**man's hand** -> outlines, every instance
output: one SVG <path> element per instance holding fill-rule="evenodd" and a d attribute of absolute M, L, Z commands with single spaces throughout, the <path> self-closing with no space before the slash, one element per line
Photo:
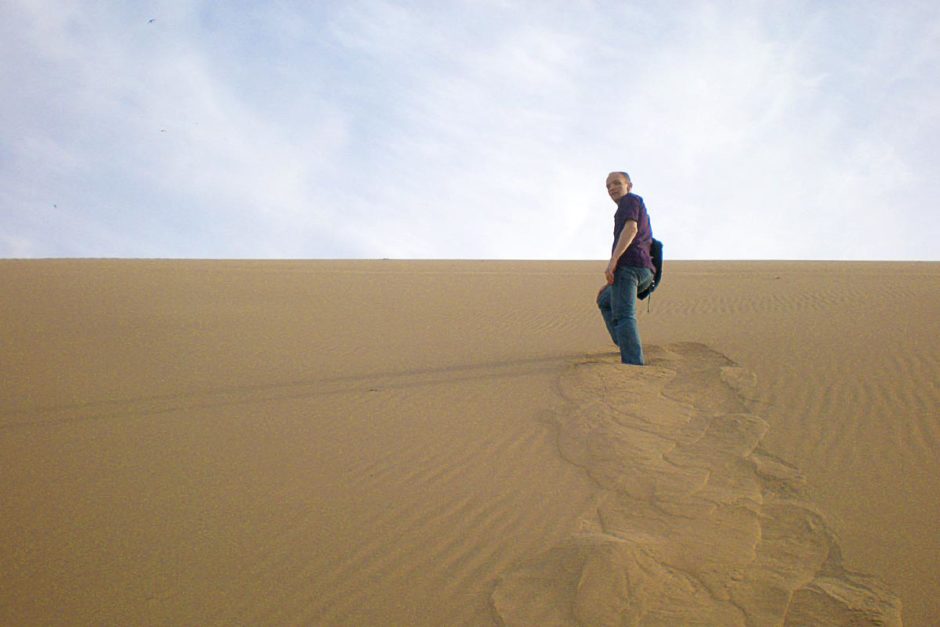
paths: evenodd
<path fill-rule="evenodd" d="M 617 259 L 612 259 L 605 270 L 605 276 L 607 281 L 607 285 L 614 285 L 614 272 L 616 267 Z"/>

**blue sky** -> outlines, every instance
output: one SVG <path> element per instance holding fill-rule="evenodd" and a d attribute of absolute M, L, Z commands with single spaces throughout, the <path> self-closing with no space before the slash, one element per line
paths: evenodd
<path fill-rule="evenodd" d="M 686 259 L 940 259 L 937 181 L 940 167 L 940 4 L 933 2 L 628 2 L 475 0 L 471 1 L 223 2 L 94 2 L 6 0 L 0 8 L 0 257 L 367 258 L 603 259 L 610 252 L 613 208 L 603 184 L 609 170 L 629 171 L 670 257 Z"/>

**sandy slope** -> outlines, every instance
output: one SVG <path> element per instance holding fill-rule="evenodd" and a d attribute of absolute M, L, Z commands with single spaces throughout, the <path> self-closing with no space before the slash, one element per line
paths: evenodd
<path fill-rule="evenodd" d="M 937 624 L 940 587 L 940 332 L 940 266 L 933 264 L 675 262 L 640 324 L 652 364 L 643 370 L 617 366 L 592 300 L 601 276 L 598 262 L 241 262 L 0 260 L 0 373 L 0 497 L 0 623 L 213 623 L 430 624 L 674 622 L 844 622 L 848 614 L 910 625 Z"/>

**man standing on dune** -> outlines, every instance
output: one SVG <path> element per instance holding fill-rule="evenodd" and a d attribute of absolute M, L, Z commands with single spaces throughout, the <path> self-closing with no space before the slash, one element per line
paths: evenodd
<path fill-rule="evenodd" d="M 631 192 L 632 182 L 627 172 L 611 172 L 606 179 L 607 192 L 617 206 L 614 218 L 614 240 L 610 261 L 605 271 L 606 283 L 598 293 L 597 303 L 611 337 L 620 349 L 622 364 L 644 365 L 644 358 L 637 325 L 636 314 L 637 293 L 650 285 L 653 279 L 654 266 L 650 256 L 652 233 L 649 217 L 643 199 Z"/>

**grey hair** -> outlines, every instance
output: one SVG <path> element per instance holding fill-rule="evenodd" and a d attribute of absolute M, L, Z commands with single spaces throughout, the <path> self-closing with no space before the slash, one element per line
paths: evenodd
<path fill-rule="evenodd" d="M 610 175 L 618 175 L 623 176 L 626 181 L 628 186 L 628 190 L 632 189 L 633 184 L 631 178 L 627 172 L 623 171 L 615 171 L 610 173 Z"/>

